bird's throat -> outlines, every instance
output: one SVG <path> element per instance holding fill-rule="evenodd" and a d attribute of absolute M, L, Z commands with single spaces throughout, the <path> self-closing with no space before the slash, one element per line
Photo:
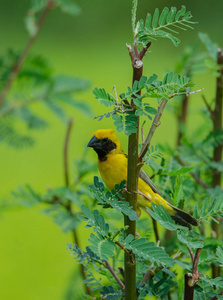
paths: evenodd
<path fill-rule="evenodd" d="M 95 151 L 98 155 L 98 159 L 101 161 L 106 161 L 107 159 L 107 152 L 101 149 L 94 148 Z"/>

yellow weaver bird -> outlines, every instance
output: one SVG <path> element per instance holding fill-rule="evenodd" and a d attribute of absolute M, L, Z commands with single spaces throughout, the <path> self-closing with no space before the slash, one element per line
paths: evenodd
<path fill-rule="evenodd" d="M 117 138 L 113 129 L 105 129 L 96 131 L 93 135 L 87 146 L 93 148 L 96 152 L 98 156 L 98 167 L 102 178 L 107 187 L 111 190 L 114 189 L 116 184 L 120 184 L 123 180 L 127 181 L 127 157 L 123 151 L 121 144 L 118 138 Z M 141 170 L 139 175 L 138 186 L 137 205 L 144 209 L 147 207 L 152 208 L 151 204 L 152 202 L 158 205 L 162 205 L 172 218 L 174 220 L 181 225 L 185 226 L 191 229 L 190 224 L 195 226 L 199 225 L 198 224 L 197 220 L 190 215 L 174 206 L 169 203 L 161 197 L 158 193 L 158 191 L 148 176 Z"/>

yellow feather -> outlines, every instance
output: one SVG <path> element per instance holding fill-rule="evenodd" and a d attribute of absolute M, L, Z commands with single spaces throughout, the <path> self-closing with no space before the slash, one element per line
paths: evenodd
<path fill-rule="evenodd" d="M 108 138 L 116 144 L 117 148 L 108 153 L 106 157 L 106 160 L 102 161 L 98 159 L 98 167 L 102 178 L 107 187 L 111 190 L 114 189 L 116 184 L 120 184 L 123 180 L 127 180 L 127 158 L 124 153 L 122 149 L 121 144 L 115 134 L 115 131 L 111 129 L 105 130 L 98 130 L 92 135 L 99 139 Z M 138 183 L 138 189 L 140 194 L 138 194 L 137 199 L 138 206 L 144 208 L 148 207 L 151 208 L 151 203 L 153 202 L 158 205 L 163 205 L 166 211 L 171 215 L 175 215 L 175 210 L 159 195 L 153 192 L 149 185 L 145 183 L 142 179 L 139 178 Z M 146 195 L 145 198 L 142 194 Z"/>

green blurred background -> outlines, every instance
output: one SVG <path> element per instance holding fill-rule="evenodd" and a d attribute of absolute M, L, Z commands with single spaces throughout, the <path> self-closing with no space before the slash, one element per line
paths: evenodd
<path fill-rule="evenodd" d="M 56 73 L 70 74 L 79 77 L 89 79 L 92 87 L 85 93 L 80 94 L 79 98 L 91 106 L 95 115 L 108 111 L 95 102 L 92 92 L 93 87 L 103 87 L 109 91 L 116 85 L 118 93 L 125 91 L 127 85 L 131 84 L 131 66 L 125 43 L 132 42 L 131 29 L 131 0 L 121 0 L 106 1 L 98 0 L 79 0 L 78 3 L 82 9 L 81 14 L 74 18 L 63 14 L 58 10 L 54 10 L 50 15 L 32 50 L 33 53 L 41 54 L 49 59 Z M 81 281 L 76 272 L 76 263 L 66 249 L 66 243 L 72 241 L 70 234 L 65 235 L 51 220 L 41 213 L 41 207 L 15 210 L 3 213 L 0 218 L 0 299 L 9 300 L 14 299 L 18 300 L 69 299 L 68 282 L 75 282 L 74 287 L 78 293 L 81 289 Z M 4 144 L 0 144 L 0 198 L 5 200 L 16 186 L 28 183 L 40 192 L 44 192 L 47 186 L 56 187 L 64 184 L 63 171 L 63 146 L 66 128 L 60 121 L 42 107 L 36 105 L 37 110 L 41 109 L 46 118 L 50 120 L 51 127 L 43 131 L 39 131 L 34 135 L 36 142 L 34 147 L 18 151 L 10 148 Z M 195 20 L 199 22 L 195 27 L 194 31 L 181 32 L 180 38 L 182 42 L 177 49 L 167 40 L 154 42 L 145 60 L 144 67 L 144 73 L 149 76 L 154 73 L 162 76 L 165 70 L 173 69 L 178 56 L 186 44 L 193 44 L 198 40 L 198 31 L 207 32 L 213 40 L 223 47 L 222 35 L 223 21 L 223 0 L 203 1 L 199 0 L 177 1 L 167 1 L 159 0 L 155 1 L 141 0 L 139 3 L 138 18 L 144 18 L 147 12 L 153 13 L 155 6 L 161 10 L 164 6 L 180 6 L 184 4 L 191 10 Z M 0 32 L 1 44 L 0 49 L 1 55 L 7 48 L 22 49 L 27 41 L 28 37 L 24 27 L 24 18 L 30 4 L 29 0 L 12 1 L 0 0 Z M 69 154 L 70 171 L 74 174 L 73 161 L 81 156 L 92 133 L 99 128 L 114 128 L 112 120 L 108 119 L 99 122 L 74 111 L 70 114 L 74 119 L 74 127 L 72 133 Z M 168 111 L 162 118 L 162 125 L 156 133 L 153 142 L 174 143 L 176 138 L 176 121 Z M 208 74 L 203 74 L 195 77 L 195 89 L 206 87 L 204 92 L 208 100 L 213 98 L 215 85 L 213 78 Z M 191 131 L 201 120 L 197 113 L 203 104 L 200 95 L 195 95 L 192 99 L 188 123 L 188 127 Z M 89 233 L 82 227 L 77 230 L 86 241 Z M 122 134 L 118 134 L 126 150 L 127 138 Z M 92 150 L 87 157 L 92 161 L 96 159 L 95 155 Z M 84 239 L 81 246 L 85 245 Z"/>

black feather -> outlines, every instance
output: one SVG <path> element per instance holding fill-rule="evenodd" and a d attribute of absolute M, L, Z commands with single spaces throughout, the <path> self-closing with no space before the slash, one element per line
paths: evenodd
<path fill-rule="evenodd" d="M 191 229 L 191 226 L 189 224 L 193 225 L 194 226 L 198 226 L 199 224 L 197 220 L 189 214 L 182 210 L 174 206 L 169 203 L 169 204 L 176 212 L 176 214 L 171 218 L 173 219 L 179 224 L 183 226 L 186 226 Z M 187 225 L 184 224 L 186 223 Z"/>

